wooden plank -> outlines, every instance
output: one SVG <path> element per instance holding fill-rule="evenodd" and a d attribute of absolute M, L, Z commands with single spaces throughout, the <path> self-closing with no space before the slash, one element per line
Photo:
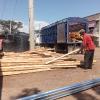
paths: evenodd
<path fill-rule="evenodd" d="M 7 67 L 14 66 L 12 67 L 21 66 L 31 66 L 36 65 L 40 65 L 42 63 L 3 63 L 2 62 L 1 67 L 5 67 L 9 66 Z"/>
<path fill-rule="evenodd" d="M 47 65 L 41 64 L 37 65 L 39 64 L 35 65 L 37 64 L 31 65 L 16 65 L 12 66 L 14 65 L 10 66 L 2 66 L 1 69 L 4 68 L 9 68 L 7 69 L 14 68 L 26 68 L 30 67 L 35 68 L 43 68 L 55 66 L 65 66 L 76 65 L 80 63 L 68 63 L 62 64 L 64 63 L 59 63 L 57 64 L 51 64 Z"/>
<path fill-rule="evenodd" d="M 1 60 L 1 63 L 38 63 L 44 61 L 42 60 L 35 60 L 37 61 L 32 60 L 28 60 L 22 59 L 24 60 L 17 59 L 15 60 Z"/>
<path fill-rule="evenodd" d="M 61 66 L 51 67 L 51 69 L 60 69 L 71 68 L 76 68 L 78 67 L 74 65 L 70 66 L 72 65 L 68 66 Z"/>
<path fill-rule="evenodd" d="M 2 66 L 0 67 L 5 67 L 9 66 L 7 67 L 14 66 L 12 67 L 20 66 L 18 67 L 25 66 L 38 66 L 43 65 L 44 66 L 48 66 L 50 65 L 45 65 L 42 63 L 37 63 L 39 64 L 35 63 L 4 63 L 0 65 Z M 52 65 L 79 65 L 81 63 L 79 62 L 61 62 L 57 63 L 53 63 Z"/>
<path fill-rule="evenodd" d="M 3 76 L 8 75 L 13 75 L 22 74 L 29 73 L 38 72 L 52 70 L 48 68 L 49 69 L 40 69 L 32 70 L 20 71 L 15 71 L 11 72 L 13 71 L 9 72 L 4 72 L 0 73 L 0 77 L 1 76 L 5 75 Z"/>
<path fill-rule="evenodd" d="M 56 64 L 54 65 L 63 66 L 76 66 L 80 64 L 81 63 L 71 63 L 69 64 Z"/>
<path fill-rule="evenodd" d="M 45 63 L 46 64 L 52 63 L 53 62 L 64 57 L 74 53 L 80 50 L 81 49 L 77 49 L 75 50 L 70 52 L 66 54 L 56 58 L 52 60 Z"/>
<path fill-rule="evenodd" d="M 12 68 L 12 69 L 16 68 L 14 69 L 19 68 L 47 68 L 49 66 L 44 65 L 30 65 L 32 66 L 26 65 L 20 65 L 22 66 L 17 65 L 15 66 L 11 66 L 1 67 L 1 70 L 3 68 L 8 69 Z M 50 66 L 52 65 L 48 65 Z"/>
<path fill-rule="evenodd" d="M 20 67 L 16 66 L 18 67 L 2 67 L 0 71 L 0 72 L 9 71 L 18 71 L 31 70 L 42 69 L 46 69 L 47 68 L 48 70 L 48 67 L 39 67 L 35 66 L 31 67 L 31 66 L 24 67 Z"/>

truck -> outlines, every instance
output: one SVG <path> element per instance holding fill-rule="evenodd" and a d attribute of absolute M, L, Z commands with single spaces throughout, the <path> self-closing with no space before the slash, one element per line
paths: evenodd
<path fill-rule="evenodd" d="M 71 45 L 79 45 L 82 43 L 78 40 L 82 40 L 81 39 L 78 32 L 79 32 L 80 29 L 84 29 L 87 33 L 88 29 L 88 23 L 87 19 L 78 17 L 70 17 L 63 19 L 55 22 L 42 28 L 40 32 L 40 36 L 41 42 L 39 43 L 43 46 L 45 46 L 54 47 L 56 52 L 63 51 L 64 53 L 64 51 L 68 53 L 68 47 Z"/>

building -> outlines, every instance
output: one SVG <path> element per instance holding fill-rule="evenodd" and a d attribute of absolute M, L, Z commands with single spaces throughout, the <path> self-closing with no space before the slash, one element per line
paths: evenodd
<path fill-rule="evenodd" d="M 100 48 L 100 13 L 95 13 L 97 14 L 90 15 L 84 18 L 87 18 L 88 20 L 89 33 L 93 33 L 94 39 L 94 41 L 97 47 L 98 45 Z"/>
<path fill-rule="evenodd" d="M 6 36 L 8 37 L 5 39 L 4 46 L 4 51 L 8 51 L 21 52 L 29 50 L 29 34 L 23 32 L 19 32 L 17 33 Z"/>

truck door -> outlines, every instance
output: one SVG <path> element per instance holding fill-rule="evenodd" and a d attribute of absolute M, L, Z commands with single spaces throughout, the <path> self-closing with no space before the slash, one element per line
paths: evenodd
<path fill-rule="evenodd" d="M 65 23 L 61 23 L 57 25 L 57 42 L 58 44 L 65 43 L 66 42 L 65 31 Z"/>

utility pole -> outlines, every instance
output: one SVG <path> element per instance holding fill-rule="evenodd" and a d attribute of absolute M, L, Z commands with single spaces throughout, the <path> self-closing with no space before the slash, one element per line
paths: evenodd
<path fill-rule="evenodd" d="M 11 26 L 12 22 L 10 21 L 10 35 L 11 33 L 12 24 Z"/>
<path fill-rule="evenodd" d="M 33 3 L 34 5 L 34 0 L 28 0 L 29 2 L 29 40 L 30 50 L 32 51 L 35 47 L 35 40 L 34 27 L 34 10 Z"/>

